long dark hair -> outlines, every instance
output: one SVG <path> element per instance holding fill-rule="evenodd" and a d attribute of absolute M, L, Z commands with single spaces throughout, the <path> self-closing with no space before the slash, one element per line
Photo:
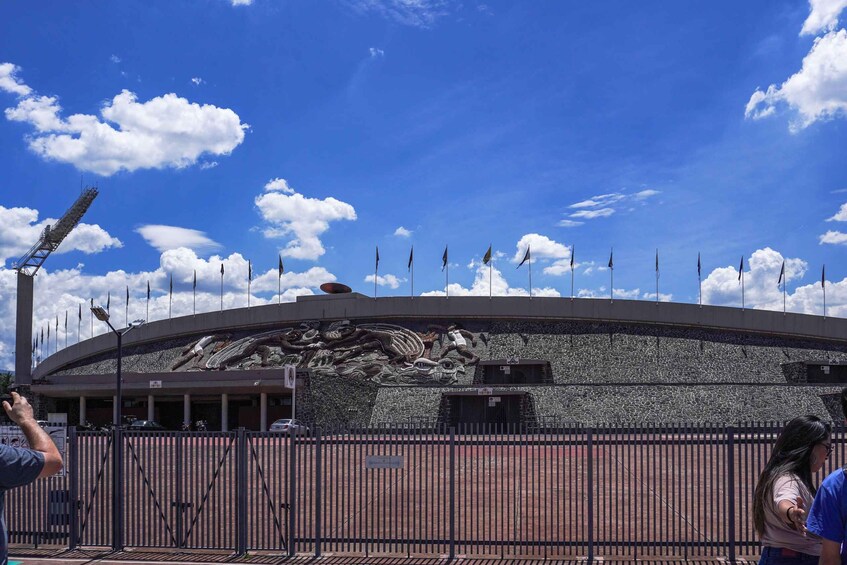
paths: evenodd
<path fill-rule="evenodd" d="M 779 435 L 768 462 L 759 477 L 754 496 L 753 507 L 754 526 L 759 536 L 763 535 L 765 522 L 765 500 L 772 498 L 773 483 L 780 475 L 791 474 L 797 477 L 809 490 L 814 496 L 816 489 L 812 483 L 811 464 L 811 455 L 814 447 L 828 438 L 831 432 L 830 424 L 813 415 L 796 417 L 788 423 Z"/>

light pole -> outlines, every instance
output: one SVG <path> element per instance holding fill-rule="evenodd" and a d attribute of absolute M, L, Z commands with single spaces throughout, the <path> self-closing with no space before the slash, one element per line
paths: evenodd
<path fill-rule="evenodd" d="M 113 450 L 112 467 L 113 483 L 112 487 L 113 499 L 112 517 L 113 539 L 113 551 L 119 551 L 123 549 L 122 500 L 122 439 L 120 434 L 122 415 L 122 376 L 121 372 L 122 358 L 122 336 L 134 328 L 144 324 L 146 320 L 137 320 L 130 322 L 124 330 L 120 331 L 116 330 L 109 321 L 109 313 L 101 306 L 91 306 L 91 313 L 99 320 L 105 322 L 117 337 L 116 393 L 114 402 L 113 419 Z"/>

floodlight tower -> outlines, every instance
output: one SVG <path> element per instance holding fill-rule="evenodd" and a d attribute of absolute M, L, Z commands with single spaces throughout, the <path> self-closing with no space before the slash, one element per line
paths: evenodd
<path fill-rule="evenodd" d="M 32 380 L 31 367 L 32 324 L 33 308 L 33 278 L 46 259 L 78 224 L 98 194 L 98 188 L 87 186 L 73 204 L 55 224 L 46 226 L 36 244 L 12 266 L 17 272 L 16 342 L 15 379 L 17 385 L 30 385 Z"/>

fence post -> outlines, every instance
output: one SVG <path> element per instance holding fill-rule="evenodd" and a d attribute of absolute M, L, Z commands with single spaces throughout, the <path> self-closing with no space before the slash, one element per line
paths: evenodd
<path fill-rule="evenodd" d="M 296 483 L 296 441 L 295 428 L 291 427 L 289 434 L 289 468 L 288 517 L 288 556 L 293 558 L 296 554 L 296 512 L 297 508 L 296 501 L 297 492 Z"/>
<path fill-rule="evenodd" d="M 594 510 L 593 467 L 593 427 L 586 428 L 587 444 L 587 455 L 586 459 L 587 473 L 587 491 L 588 495 L 587 502 L 587 524 L 588 546 L 587 559 L 588 563 L 592 563 L 594 556 Z"/>
<path fill-rule="evenodd" d="M 731 564 L 736 562 L 735 532 L 736 526 L 736 519 L 735 472 L 735 456 L 734 452 L 735 436 L 735 429 L 732 425 L 726 428 L 727 460 L 727 505 L 728 519 L 727 523 L 728 559 Z"/>
<path fill-rule="evenodd" d="M 247 472 L 248 462 L 247 437 L 245 428 L 239 427 L 236 433 L 236 552 L 240 556 L 247 554 L 247 537 L 248 527 L 247 518 L 248 514 L 247 503 Z"/>
<path fill-rule="evenodd" d="M 314 474 L 315 485 L 315 550 L 314 548 L 315 557 L 321 557 L 321 536 L 322 538 L 321 524 L 322 490 L 321 492 L 322 472 L 322 462 L 321 433 L 319 429 L 315 430 L 315 476 Z"/>
<path fill-rule="evenodd" d="M 113 538 L 112 548 L 114 552 L 119 552 L 123 550 L 123 526 L 122 522 L 124 509 L 122 469 L 122 448 L 123 436 L 121 426 L 115 426 L 112 431 L 113 444 L 112 449 L 112 534 Z"/>
<path fill-rule="evenodd" d="M 78 470 L 77 431 L 75 426 L 68 426 L 68 443 L 67 447 L 68 459 L 65 466 L 65 471 L 68 482 L 69 542 L 69 549 L 72 550 L 78 546 L 78 511 L 79 507 L 77 498 L 78 494 L 77 479 L 79 475 Z"/>
<path fill-rule="evenodd" d="M 449 453 L 449 553 L 448 560 L 453 560 L 455 557 L 455 427 L 450 427 L 449 434 L 449 444 L 450 448 Z"/>

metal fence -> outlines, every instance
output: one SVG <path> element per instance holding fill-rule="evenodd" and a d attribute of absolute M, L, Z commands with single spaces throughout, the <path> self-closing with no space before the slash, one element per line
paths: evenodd
<path fill-rule="evenodd" d="M 759 553 L 751 518 L 751 500 L 755 482 L 781 426 L 775 422 L 734 426 L 655 425 L 590 427 L 563 425 L 534 429 L 505 425 L 416 428 L 406 425 L 365 430 L 315 430 L 307 435 L 248 432 L 78 432 L 69 429 L 65 476 L 46 479 L 7 493 L 6 513 L 11 545 L 20 547 L 61 546 L 180 548 L 296 554 L 424 555 L 574 558 L 602 556 L 653 557 L 739 557 Z M 120 491 L 113 494 L 115 445 L 120 445 Z M 845 452 L 837 448 L 820 476 L 845 463 Z M 843 445 L 844 429 L 836 428 L 832 444 Z"/>

